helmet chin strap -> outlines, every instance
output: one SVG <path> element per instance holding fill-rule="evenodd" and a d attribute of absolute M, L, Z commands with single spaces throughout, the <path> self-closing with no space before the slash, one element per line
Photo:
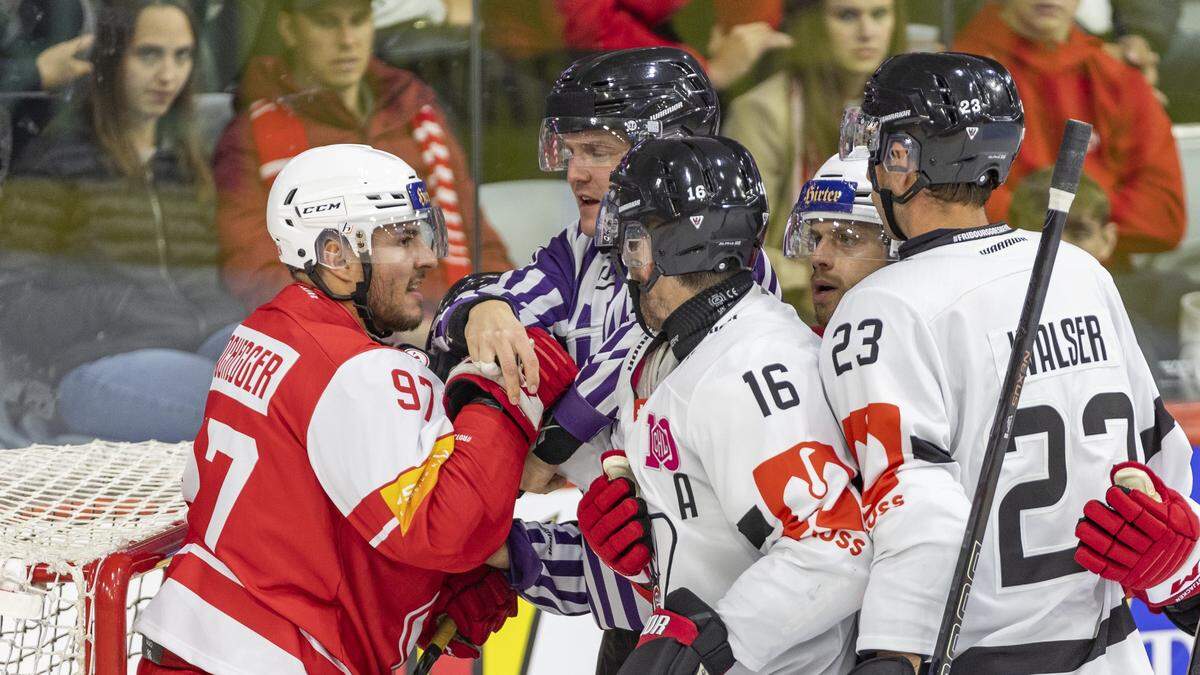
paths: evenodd
<path fill-rule="evenodd" d="M 662 276 L 661 271 L 656 264 L 655 264 L 650 276 L 645 283 L 639 282 L 631 279 L 627 279 L 627 283 L 631 300 L 633 305 L 634 313 L 640 327 L 649 335 L 656 335 L 657 331 L 652 330 L 646 321 L 641 308 L 641 297 L 643 292 L 648 293 Z"/>
<path fill-rule="evenodd" d="M 389 329 L 380 329 L 375 322 L 373 314 L 368 305 L 368 296 L 372 275 L 372 266 L 368 252 L 363 252 L 360 257 L 363 274 L 363 280 L 356 283 L 354 291 L 349 294 L 337 294 L 332 291 L 318 273 L 316 262 L 310 262 L 306 264 L 305 271 L 308 277 L 321 292 L 331 299 L 339 301 L 351 301 L 369 334 L 380 341 L 388 337 L 394 332 Z"/>
<path fill-rule="evenodd" d="M 883 216 L 887 229 L 893 238 L 902 241 L 909 239 L 908 235 L 901 230 L 895 214 L 894 205 L 907 203 L 929 184 L 923 174 L 918 174 L 916 180 L 906 191 L 897 197 L 891 189 L 879 187 L 876 172 L 877 163 L 873 160 L 868 163 L 868 175 L 871 181 L 873 189 L 879 194 L 882 204 Z"/>

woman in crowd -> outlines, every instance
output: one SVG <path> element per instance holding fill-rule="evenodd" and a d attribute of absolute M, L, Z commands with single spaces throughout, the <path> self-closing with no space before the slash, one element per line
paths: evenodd
<path fill-rule="evenodd" d="M 801 185 L 837 148 L 841 113 L 847 103 L 860 96 L 866 79 L 887 56 L 906 50 L 904 0 L 800 0 L 784 18 L 783 27 L 793 38 L 793 46 L 772 56 L 776 73 L 732 102 L 721 132 L 742 142 L 753 154 L 761 171 L 771 207 L 771 218 L 765 248 L 780 278 L 785 300 L 796 307 L 805 319 L 813 318 L 807 287 L 810 268 L 785 259 L 781 251 L 783 231 L 788 214 L 786 206 L 796 202 Z"/>
<path fill-rule="evenodd" d="M 182 440 L 192 438 L 199 426 L 213 366 L 241 312 L 220 286 L 216 272 L 217 244 L 212 224 L 214 197 L 211 173 L 193 132 L 191 87 L 197 30 L 195 20 L 185 0 L 113 0 L 100 11 L 89 91 L 80 106 L 37 137 L 15 163 L 13 176 L 5 183 L 0 218 L 0 344 L 4 358 L 26 357 L 38 375 L 57 387 L 57 416 L 67 433 L 119 440 Z"/>

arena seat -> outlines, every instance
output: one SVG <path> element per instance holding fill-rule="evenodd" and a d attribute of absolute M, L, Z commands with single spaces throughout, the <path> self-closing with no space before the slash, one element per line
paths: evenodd
<path fill-rule="evenodd" d="M 206 156 L 210 157 L 224 129 L 234 117 L 233 100 L 233 94 L 223 92 L 200 93 L 195 96 L 195 118 L 201 143 Z"/>

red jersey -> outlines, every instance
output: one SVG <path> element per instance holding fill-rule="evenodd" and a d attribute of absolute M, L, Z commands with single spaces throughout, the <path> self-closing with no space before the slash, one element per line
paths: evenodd
<path fill-rule="evenodd" d="M 381 673 L 400 665 L 412 650 L 446 574 L 475 568 L 500 546 L 509 528 L 522 464 L 520 455 L 490 447 L 477 453 L 463 428 L 458 449 L 442 403 L 443 385 L 427 367 L 422 354 L 386 347 L 373 341 L 344 306 L 302 284 L 292 284 L 240 324 L 217 363 L 201 428 L 182 485 L 189 506 L 187 542 L 170 566 L 163 586 L 134 628 L 198 668 L 215 673 Z M 500 428 L 473 431 L 494 436 Z"/>

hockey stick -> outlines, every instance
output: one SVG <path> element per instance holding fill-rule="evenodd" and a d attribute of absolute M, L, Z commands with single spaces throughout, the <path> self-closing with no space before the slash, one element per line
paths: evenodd
<path fill-rule="evenodd" d="M 1029 362 L 1036 328 L 1039 323 L 1067 214 L 1077 189 L 1092 128 L 1090 124 L 1068 119 L 1052 176 L 1048 209 L 1010 356 L 987 444 L 973 500 L 946 603 L 929 671 L 936 675 L 949 675 L 954 657 L 954 653 L 989 518 L 1004 457 L 1011 440 L 1014 420 Z"/>
<path fill-rule="evenodd" d="M 456 634 L 457 626 L 454 620 L 445 615 L 439 622 L 435 633 L 428 646 L 418 660 L 414 670 L 414 675 L 428 675 L 436 662 L 444 652 L 447 646 Z"/>

